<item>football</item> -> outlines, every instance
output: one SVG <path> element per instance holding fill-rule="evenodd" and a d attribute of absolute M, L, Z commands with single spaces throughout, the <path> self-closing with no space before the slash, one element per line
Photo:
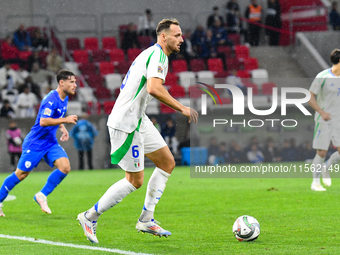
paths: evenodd
<path fill-rule="evenodd" d="M 243 215 L 238 218 L 235 222 L 233 226 L 233 235 L 234 233 L 236 239 L 240 241 L 253 241 L 259 237 L 260 233 L 260 225 L 259 223 L 254 217 L 246 215 Z"/>
<path fill-rule="evenodd" d="M 22 139 L 19 137 L 15 137 L 13 140 L 16 145 L 19 146 L 22 144 Z"/>

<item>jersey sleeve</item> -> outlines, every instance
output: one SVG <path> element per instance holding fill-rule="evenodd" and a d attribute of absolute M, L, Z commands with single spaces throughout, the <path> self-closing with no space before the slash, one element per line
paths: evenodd
<path fill-rule="evenodd" d="M 158 49 L 156 49 L 148 59 L 147 64 L 147 79 L 154 77 L 156 77 L 162 79 L 164 84 L 168 66 L 168 61 L 167 57 L 162 50 Z"/>
<path fill-rule="evenodd" d="M 41 118 L 52 118 L 56 109 L 57 109 L 57 102 L 56 102 L 52 99 L 54 98 L 48 97 L 43 102 L 41 106 Z"/>
<path fill-rule="evenodd" d="M 315 78 L 313 81 L 309 90 L 316 95 L 319 93 L 325 81 L 325 78 L 323 74 L 321 73 L 319 73 Z"/>

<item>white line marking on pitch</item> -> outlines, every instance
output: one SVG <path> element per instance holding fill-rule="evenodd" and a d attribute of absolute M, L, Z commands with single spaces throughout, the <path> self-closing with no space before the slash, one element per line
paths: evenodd
<path fill-rule="evenodd" d="M 103 251 L 121 254 L 130 255 L 152 255 L 150 254 L 142 253 L 138 253 L 130 251 L 125 251 L 117 249 L 113 249 L 100 247 L 91 246 L 83 245 L 78 245 L 69 243 L 55 242 L 46 240 L 38 239 L 27 237 L 13 236 L 0 234 L 0 238 L 13 239 L 25 241 L 29 241 L 29 242 L 45 244 L 51 245 L 68 247 L 75 248 L 90 250 L 94 250 Z"/>

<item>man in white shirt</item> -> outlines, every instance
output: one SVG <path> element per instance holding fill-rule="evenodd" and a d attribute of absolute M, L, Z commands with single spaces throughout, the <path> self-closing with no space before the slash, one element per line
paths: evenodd
<path fill-rule="evenodd" d="M 29 90 L 28 86 L 24 86 L 24 91 L 18 95 L 17 101 L 16 105 L 17 104 L 19 114 L 18 115 L 19 118 L 33 118 L 36 116 L 36 112 L 35 107 L 38 103 L 38 101 L 36 95 Z"/>
<path fill-rule="evenodd" d="M 92 208 L 78 215 L 78 219 L 83 228 L 85 234 L 91 242 L 98 243 L 96 232 L 97 220 L 101 214 L 117 204 L 126 196 L 142 186 L 144 177 L 144 155 L 154 162 L 156 167 L 149 181 L 142 213 L 136 225 L 136 230 L 160 236 L 168 236 L 172 234 L 158 225 L 154 219 L 154 213 L 155 207 L 161 197 L 175 164 L 174 158 L 163 138 L 146 115 L 145 110 L 148 103 L 153 97 L 189 118 L 189 121 L 197 122 L 198 115 L 196 111 L 184 106 L 171 96 L 163 86 L 168 70 L 168 55 L 180 51 L 180 46 L 183 41 L 182 34 L 178 21 L 174 19 L 164 19 L 157 26 L 157 43 L 142 52 L 132 64 L 121 85 L 121 91 L 107 122 L 109 128 L 111 144 L 111 162 L 120 166 L 125 172 L 125 178 L 113 184 Z"/>

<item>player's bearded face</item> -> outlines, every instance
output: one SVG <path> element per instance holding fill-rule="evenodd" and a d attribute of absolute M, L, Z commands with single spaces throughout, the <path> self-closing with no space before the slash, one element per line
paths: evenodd
<path fill-rule="evenodd" d="M 64 84 L 63 88 L 65 93 L 68 94 L 74 95 L 75 94 L 76 86 L 77 88 L 76 79 L 74 76 L 72 76 L 70 77 L 68 78 L 70 79 L 64 80 L 63 86 Z"/>
<path fill-rule="evenodd" d="M 168 47 L 169 48 L 171 52 L 179 52 L 180 50 L 180 45 L 181 45 L 183 41 L 181 29 L 178 25 L 171 24 L 169 31 L 166 35 L 166 40 Z"/>

